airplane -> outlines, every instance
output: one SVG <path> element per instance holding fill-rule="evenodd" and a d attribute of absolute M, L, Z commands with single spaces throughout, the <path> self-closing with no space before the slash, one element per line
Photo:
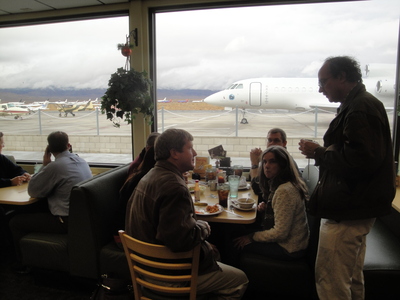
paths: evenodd
<path fill-rule="evenodd" d="M 59 116 L 61 117 L 63 112 L 66 118 L 69 112 L 72 116 L 75 116 L 74 111 L 83 111 L 87 109 L 93 109 L 93 105 L 91 105 L 91 99 L 87 100 L 89 101 L 83 102 L 68 103 L 66 99 L 65 102 L 57 102 L 53 103 L 57 106 L 57 110 L 59 111 Z"/>
<path fill-rule="evenodd" d="M 22 121 L 22 116 L 30 114 L 30 110 L 26 108 L 24 108 L 17 106 L 13 103 L 1 103 L 0 108 L 0 115 L 13 115 L 14 117 L 14 119 L 21 119 Z"/>
<path fill-rule="evenodd" d="M 35 112 L 39 110 L 47 110 L 48 108 L 49 101 L 46 101 L 42 102 L 34 102 L 30 104 L 25 104 L 20 107 L 25 107 L 29 109 L 30 111 Z"/>
<path fill-rule="evenodd" d="M 27 109 L 32 113 L 37 112 L 40 108 L 41 110 L 45 110 L 49 109 L 47 108 L 49 101 L 44 101 L 46 102 L 35 102 L 28 104 L 27 104 L 24 102 L 8 102 L 16 107 L 19 107 Z"/>
<path fill-rule="evenodd" d="M 166 96 L 165 98 L 161 100 L 157 100 L 158 103 L 169 103 L 173 101 L 171 100 L 167 100 Z"/>
<path fill-rule="evenodd" d="M 318 80 L 314 78 L 254 78 L 237 81 L 233 83 L 226 89 L 213 94 L 205 98 L 204 102 L 218 106 L 235 108 L 237 107 L 242 109 L 242 114 L 241 124 L 248 124 L 245 114 L 245 109 L 279 109 L 299 111 L 304 111 L 317 108 L 335 112 L 340 103 L 330 103 L 319 91 Z M 363 81 L 368 91 L 383 102 L 387 110 L 393 110 L 394 104 L 395 82 L 394 78 L 395 70 L 395 65 L 373 64 L 365 66 L 365 79 L 363 76 Z M 375 65 L 376 76 L 372 77 Z"/>

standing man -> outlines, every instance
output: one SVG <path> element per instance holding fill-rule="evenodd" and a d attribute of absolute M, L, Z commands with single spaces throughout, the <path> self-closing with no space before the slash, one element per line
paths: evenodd
<path fill-rule="evenodd" d="M 19 248 L 19 241 L 25 235 L 31 232 L 66 233 L 68 228 L 69 200 L 71 190 L 73 186 L 80 182 L 92 177 L 91 171 L 87 162 L 75 154 L 69 152 L 70 146 L 68 136 L 65 132 L 57 131 L 49 134 L 47 138 L 48 142 L 43 158 L 43 165 L 39 172 L 33 175 L 28 186 L 28 193 L 31 197 L 40 198 L 47 198 L 48 206 L 48 210 L 41 212 L 16 215 L 10 222 L 10 227 L 12 232 L 17 254 L 17 259 L 21 261 L 21 256 Z M 52 153 L 55 159 L 52 163 L 51 159 Z"/>
<path fill-rule="evenodd" d="M 211 229 L 208 223 L 196 218 L 193 201 L 182 174 L 194 168 L 194 158 L 197 154 L 193 147 L 193 136 L 183 129 L 168 129 L 157 138 L 155 145 L 155 152 L 156 164 L 139 182 L 128 203 L 125 229 L 128 234 L 135 238 L 146 242 L 165 245 L 175 252 L 187 251 L 202 243 L 197 290 L 198 294 L 212 293 L 216 295 L 217 299 L 241 299 L 246 289 L 248 282 L 246 275 L 238 269 L 215 261 L 213 248 L 206 240 L 210 234 Z"/>
<path fill-rule="evenodd" d="M 367 92 L 363 84 L 359 64 L 352 58 L 344 56 L 327 58 L 318 73 L 319 85 L 319 92 L 324 94 L 330 102 L 340 102 L 337 115 L 332 121 L 325 135 L 323 147 L 312 141 L 300 140 L 299 148 L 306 157 L 315 159 L 315 165 L 320 166 L 320 180 L 309 202 L 309 212 L 313 215 L 321 218 L 320 236 L 316 264 L 316 283 L 319 299 L 364 299 L 364 286 L 363 269 L 366 246 L 366 236 L 370 231 L 376 218 L 390 213 L 392 200 L 395 194 L 395 178 L 393 152 L 388 119 L 383 103 Z"/>

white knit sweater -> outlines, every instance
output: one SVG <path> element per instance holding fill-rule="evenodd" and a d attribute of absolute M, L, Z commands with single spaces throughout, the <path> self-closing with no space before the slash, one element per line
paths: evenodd
<path fill-rule="evenodd" d="M 307 248 L 309 239 L 309 232 L 306 215 L 304 201 L 302 200 L 298 191 L 290 182 L 282 184 L 276 190 L 272 200 L 272 207 L 274 211 L 274 216 L 275 224 L 273 228 L 267 230 L 255 232 L 253 236 L 254 241 L 261 242 L 276 242 L 290 253 L 302 250 Z"/>

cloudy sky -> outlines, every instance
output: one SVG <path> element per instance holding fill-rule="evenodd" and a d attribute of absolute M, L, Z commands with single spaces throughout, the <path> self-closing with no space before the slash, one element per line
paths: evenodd
<path fill-rule="evenodd" d="M 163 13 L 157 15 L 157 76 L 158 88 L 178 89 L 182 88 L 220 90 L 236 80 L 254 77 L 315 77 L 318 69 L 325 58 L 332 55 L 351 55 L 356 57 L 362 65 L 369 63 L 396 63 L 399 26 L 400 0 L 373 0 L 352 2 L 293 5 L 222 9 L 187 12 Z M 118 18 L 79 22 L 0 29 L 0 88 L 44 88 L 50 86 L 68 88 L 106 88 L 110 74 L 125 65 L 125 58 L 116 50 L 116 45 L 125 41 L 125 35 L 128 31 L 127 18 Z"/>

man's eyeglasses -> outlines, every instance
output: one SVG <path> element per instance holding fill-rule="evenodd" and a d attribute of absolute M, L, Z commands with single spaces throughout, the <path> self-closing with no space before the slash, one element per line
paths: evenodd
<path fill-rule="evenodd" d="M 329 78 L 321 79 L 318 81 L 318 86 L 321 88 L 323 88 L 326 84 L 330 78 L 333 78 L 331 77 L 327 77 Z"/>

